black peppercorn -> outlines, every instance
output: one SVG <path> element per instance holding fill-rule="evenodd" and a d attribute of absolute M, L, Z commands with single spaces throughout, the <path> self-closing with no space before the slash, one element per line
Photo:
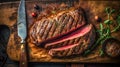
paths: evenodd
<path fill-rule="evenodd" d="M 34 9 L 39 10 L 41 8 L 36 4 L 34 4 Z"/>

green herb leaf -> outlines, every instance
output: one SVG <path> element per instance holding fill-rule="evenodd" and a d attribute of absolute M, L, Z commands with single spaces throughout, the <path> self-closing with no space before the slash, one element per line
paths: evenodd
<path fill-rule="evenodd" d="M 100 56 L 103 56 L 104 54 L 103 50 L 101 49 L 98 51 L 100 52 Z"/>
<path fill-rule="evenodd" d="M 108 28 L 107 31 L 107 32 L 110 36 L 111 33 L 110 28 Z"/>
<path fill-rule="evenodd" d="M 111 32 L 115 32 L 119 30 L 120 28 L 120 23 L 118 26 L 114 28 Z"/>
<path fill-rule="evenodd" d="M 105 10 L 108 15 L 110 12 L 110 7 L 107 7 Z"/>
<path fill-rule="evenodd" d="M 115 9 L 112 9 L 111 12 L 111 14 L 115 13 Z"/>
<path fill-rule="evenodd" d="M 107 24 L 111 21 L 109 20 L 105 20 L 104 23 Z"/>
<path fill-rule="evenodd" d="M 114 23 L 111 21 L 113 20 L 105 20 L 104 23 L 109 25 L 110 24 Z"/>
<path fill-rule="evenodd" d="M 118 15 L 117 19 L 117 23 L 120 24 L 120 15 Z"/>
<path fill-rule="evenodd" d="M 100 28 L 101 32 L 103 29 L 103 25 L 104 24 L 100 23 Z"/>
<path fill-rule="evenodd" d="M 107 29 L 105 27 L 103 30 L 103 34 L 106 34 L 107 33 Z"/>
<path fill-rule="evenodd" d="M 102 35 L 103 35 L 103 25 L 104 24 L 100 23 L 100 30 L 99 34 Z"/>

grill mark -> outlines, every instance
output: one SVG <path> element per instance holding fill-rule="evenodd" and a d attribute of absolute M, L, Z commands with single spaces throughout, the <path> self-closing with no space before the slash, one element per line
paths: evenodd
<path fill-rule="evenodd" d="M 80 45 L 78 45 L 73 48 L 73 52 L 71 53 L 75 54 L 79 54 L 82 53 L 78 51 L 81 51 L 81 47 L 82 49 L 81 45 L 82 41 L 81 40 L 78 44 Z"/>
<path fill-rule="evenodd" d="M 35 23 L 32 27 L 32 29 L 30 33 L 32 34 L 30 35 L 32 38 L 34 42 L 35 40 L 35 36 L 34 38 L 35 34 L 35 31 L 34 33 L 35 27 L 36 24 Z"/>
<path fill-rule="evenodd" d="M 75 27 L 77 27 L 79 23 L 78 21 L 80 20 L 79 14 L 75 12 L 74 14 L 75 14 L 76 23 Z"/>
<path fill-rule="evenodd" d="M 71 28 L 71 29 L 75 29 L 75 23 L 76 25 L 75 20 L 73 17 L 74 21 L 73 19 L 73 24 Z"/>
<path fill-rule="evenodd" d="M 47 47 L 47 49 L 49 49 L 61 47 L 61 43 L 58 43 Z"/>
<path fill-rule="evenodd" d="M 70 48 L 66 55 L 67 56 L 68 56 L 72 55 L 73 49 L 74 48 Z"/>
<path fill-rule="evenodd" d="M 40 38 L 40 34 L 39 33 L 40 30 L 39 30 L 42 25 L 43 22 L 41 22 L 40 20 L 38 24 L 36 23 L 36 25 L 35 26 L 36 28 L 35 28 L 36 32 L 34 31 L 36 33 L 36 36 L 33 37 L 39 38 L 38 37 Z M 37 26 L 38 25 L 38 26 Z M 37 40 L 37 39 L 36 39 Z"/>
<path fill-rule="evenodd" d="M 76 38 L 74 44 L 78 43 L 79 42 L 81 38 L 79 37 L 80 38 Z"/>
<path fill-rule="evenodd" d="M 76 52 L 77 52 L 79 47 L 77 46 L 79 45 L 75 46 L 76 47 L 72 48 L 73 49 L 72 54 L 76 54 Z"/>
<path fill-rule="evenodd" d="M 64 20 L 62 25 L 60 29 L 60 33 L 63 33 L 67 31 L 65 31 L 66 27 L 66 26 L 69 20 L 70 16 L 68 14 L 65 18 L 65 20 Z"/>
<path fill-rule="evenodd" d="M 66 56 L 69 51 L 69 49 L 67 49 L 63 52 L 63 56 Z"/>
<path fill-rule="evenodd" d="M 69 18 L 67 22 L 66 26 L 64 30 L 64 33 L 69 31 L 69 25 L 70 27 L 72 22 L 70 22 L 71 18 L 70 14 L 69 16 L 68 14 Z"/>
<path fill-rule="evenodd" d="M 58 52 L 58 51 L 53 50 L 51 51 L 54 57 L 55 56 L 56 56 Z"/>
<path fill-rule="evenodd" d="M 53 31 L 55 24 L 53 21 L 51 21 L 53 24 L 50 30 L 48 38 L 51 38 L 53 33 Z"/>
<path fill-rule="evenodd" d="M 49 30 L 51 29 L 53 23 L 49 22 L 48 27 L 47 25 L 47 30 L 45 32 L 44 38 L 47 39 L 49 34 Z"/>
<path fill-rule="evenodd" d="M 64 42 L 62 42 L 52 45 L 46 47 L 46 49 L 56 48 L 61 47 L 62 47 Z"/>
<path fill-rule="evenodd" d="M 81 53 L 78 51 L 83 51 L 81 49 L 85 47 L 82 47 L 82 43 L 83 43 L 81 39 L 78 43 L 79 45 L 76 47 L 75 52 L 77 53 Z"/>
<path fill-rule="evenodd" d="M 44 25 L 44 22 L 45 20 L 41 21 L 39 21 L 39 24 L 35 23 L 38 25 L 37 28 L 36 30 L 35 28 L 36 32 L 35 30 L 36 36 L 37 40 L 36 38 L 37 43 L 41 41 L 41 37 L 39 36 L 41 36 L 39 32 L 42 31 L 38 29 L 41 29 Z M 38 30 L 40 31 L 37 32 L 37 29 Z"/>
<path fill-rule="evenodd" d="M 70 12 L 71 17 L 74 19 L 72 29 L 76 28 L 75 24 L 76 26 L 75 14 L 74 16 L 74 11 L 72 12 Z"/>
<path fill-rule="evenodd" d="M 56 29 L 57 31 L 58 25 L 59 24 L 57 20 L 54 20 L 55 26 L 54 31 L 52 36 L 55 36 L 57 32 Z"/>
<path fill-rule="evenodd" d="M 69 22 L 71 22 L 69 26 L 68 24 L 69 28 L 68 29 L 69 31 L 72 27 L 74 22 L 73 23 L 74 19 L 70 16 L 70 18 Z"/>
<path fill-rule="evenodd" d="M 60 34 L 61 28 L 61 24 L 63 24 L 63 22 L 65 19 L 67 15 L 65 14 L 64 13 L 58 21 L 59 22 L 58 31 L 57 30 L 56 34 Z"/>
<path fill-rule="evenodd" d="M 61 24 L 62 20 L 64 20 L 65 15 L 66 16 L 65 12 L 64 14 L 62 14 L 58 20 L 58 22 L 60 22 Z"/>
<path fill-rule="evenodd" d="M 63 43 L 63 46 L 69 45 L 68 44 L 70 40 L 66 41 Z"/>
<path fill-rule="evenodd" d="M 52 32 L 53 32 L 51 36 L 54 37 L 52 36 L 56 36 L 53 34 L 57 31 L 54 31 L 57 29 L 56 20 L 52 21 L 56 24 L 55 25 Z"/>
<path fill-rule="evenodd" d="M 33 37 L 37 38 L 35 39 L 37 43 L 41 41 L 40 38 L 41 40 L 39 33 L 39 27 L 43 24 L 40 24 L 44 22 L 39 21 L 38 25 L 36 22 L 35 28 L 36 27 L 34 32 L 37 34 Z"/>
<path fill-rule="evenodd" d="M 75 12 L 72 12 L 72 16 L 74 19 L 74 27 L 76 27 L 77 22 L 76 21 L 76 17 Z"/>
<path fill-rule="evenodd" d="M 61 43 L 55 44 L 57 46 L 53 48 L 63 47 L 64 42 Z"/>
<path fill-rule="evenodd" d="M 34 41 L 32 42 L 35 43 L 35 38 L 32 36 L 34 36 L 32 31 L 32 34 L 30 36 L 30 41 Z"/>
<path fill-rule="evenodd" d="M 34 27 L 34 32 L 37 34 L 35 34 L 34 38 L 35 36 L 35 41 L 38 42 L 39 40 L 39 34 L 36 33 L 37 31 L 36 27 L 35 29 Z M 37 22 L 36 25 L 37 27 Z"/>
<path fill-rule="evenodd" d="M 91 35 L 89 35 L 90 33 L 84 37 L 84 40 L 87 41 L 89 36 Z"/>
<path fill-rule="evenodd" d="M 61 52 L 61 56 L 63 56 L 65 51 L 66 50 L 62 50 Z"/>
<path fill-rule="evenodd" d="M 79 13 L 77 14 L 79 14 L 79 18 L 82 18 L 80 19 L 79 19 L 78 23 L 81 24 L 82 24 L 82 21 L 84 21 L 83 14 Z"/>
<path fill-rule="evenodd" d="M 62 56 L 63 52 L 64 51 L 60 51 L 59 53 L 58 51 L 58 55 L 61 56 Z"/>
<path fill-rule="evenodd" d="M 84 20 L 84 16 L 83 11 L 79 10 L 78 9 L 78 14 L 81 16 L 78 18 L 82 18 L 78 21 L 81 22 L 78 24 L 81 24 L 82 21 L 86 21 Z"/>
<path fill-rule="evenodd" d="M 44 29 L 43 34 L 41 37 L 44 41 L 45 39 L 46 34 L 45 34 L 47 30 L 48 32 L 48 28 L 47 28 L 49 24 L 49 22 L 50 21 L 46 20 L 46 25 L 44 25 Z"/>
<path fill-rule="evenodd" d="M 47 38 L 47 39 L 50 38 L 51 34 L 51 31 L 54 24 L 52 21 L 53 20 L 49 20 L 51 24 L 51 27 L 50 27 L 48 32 L 46 33 L 48 33 Z"/>
<path fill-rule="evenodd" d="M 36 34 L 37 33 L 38 35 L 40 30 L 38 29 L 40 29 L 43 22 L 39 21 L 38 25 L 37 22 L 35 26 L 37 28 L 34 30 L 37 30 Z"/>
<path fill-rule="evenodd" d="M 86 44 L 84 46 L 86 47 L 84 48 L 88 48 L 88 47 L 90 44 L 90 39 L 88 39 Z M 85 50 L 86 50 L 87 49 L 85 49 Z"/>
<path fill-rule="evenodd" d="M 41 36 L 41 33 L 43 29 L 45 22 L 45 20 L 41 22 L 41 26 L 39 28 L 40 32 L 39 30 L 39 36 Z"/>
<path fill-rule="evenodd" d="M 75 40 L 75 38 L 71 40 L 70 40 L 68 44 L 73 44 Z"/>
<path fill-rule="evenodd" d="M 84 24 L 80 22 L 85 21 L 84 15 L 82 11 L 80 9 L 79 12 L 78 12 L 80 16 L 81 20 L 79 20 L 79 24 Z"/>
<path fill-rule="evenodd" d="M 83 46 L 82 48 L 83 42 L 80 42 L 78 47 L 79 47 L 78 51 L 76 52 L 80 53 L 84 51 L 80 49 L 84 48 Z"/>
<path fill-rule="evenodd" d="M 79 51 L 78 50 L 79 53 L 84 51 L 85 49 L 84 44 L 85 46 L 85 42 L 81 42 L 80 45 L 81 43 L 80 47 L 81 47 Z"/>
<path fill-rule="evenodd" d="M 47 21 L 48 23 L 47 19 L 44 23 L 42 30 L 43 29 L 40 33 L 41 33 L 40 37 L 42 38 L 43 35 L 46 27 L 47 25 Z"/>

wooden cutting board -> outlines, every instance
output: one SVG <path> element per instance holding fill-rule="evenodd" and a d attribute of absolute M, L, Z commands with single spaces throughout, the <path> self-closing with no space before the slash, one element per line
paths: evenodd
<path fill-rule="evenodd" d="M 29 39 L 27 39 L 28 43 L 27 42 L 28 57 L 30 62 L 74 62 L 91 63 L 116 63 L 120 62 L 120 60 L 118 59 L 113 59 L 106 56 L 101 57 L 100 55 L 99 57 L 99 48 L 102 46 L 98 46 L 96 50 L 95 50 L 89 55 L 85 57 L 81 56 L 77 56 L 72 58 L 63 58 L 59 59 L 57 58 L 53 58 L 49 55 L 48 54 L 46 50 L 39 47 L 37 47 L 33 44 L 29 43 Z M 9 58 L 11 58 L 13 60 L 17 61 L 19 60 L 20 50 L 20 44 L 19 46 L 20 41 L 19 37 L 17 35 L 17 28 L 16 30 L 17 26 L 16 24 L 17 20 L 17 10 L 19 3 L 20 2 L 11 2 L 13 3 L 9 2 L 11 3 L 1 3 L 0 6 L 0 25 L 7 25 L 10 29 L 11 30 L 9 40 L 7 47 L 7 51 Z M 79 5 L 85 10 L 87 17 L 88 23 L 92 23 L 96 28 L 99 28 L 99 23 L 95 21 L 94 17 L 97 15 L 102 18 L 102 23 L 107 17 L 107 16 L 104 10 L 107 7 L 111 7 L 116 9 L 116 10 L 120 9 L 120 1 L 116 2 L 118 1 L 83 1 L 79 0 L 81 1 L 75 3 L 75 5 Z M 31 13 L 34 11 L 33 6 L 34 4 L 38 4 L 39 6 L 43 6 L 43 5 L 45 6 L 47 2 L 35 1 L 28 1 L 30 2 L 26 2 L 27 17 L 28 25 L 28 29 L 29 29 L 31 24 L 34 22 L 34 18 L 32 16 L 31 18 Z M 112 34 L 112 35 L 118 39 L 119 41 L 120 39 L 120 35 L 119 37 L 120 32 L 120 31 Z M 50 1 L 49 4 L 52 4 Z"/>

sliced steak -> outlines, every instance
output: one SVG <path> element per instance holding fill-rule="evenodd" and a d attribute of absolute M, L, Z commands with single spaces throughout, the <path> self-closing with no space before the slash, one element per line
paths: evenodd
<path fill-rule="evenodd" d="M 93 25 L 89 24 L 85 26 L 79 29 L 78 29 L 70 34 L 61 38 L 60 38 L 56 41 L 46 44 L 45 48 L 50 49 L 49 52 L 50 55 L 53 56 L 62 57 L 74 55 L 83 53 L 83 52 L 89 48 L 94 43 L 96 34 L 95 35 L 95 31 Z"/>
<path fill-rule="evenodd" d="M 84 25 L 85 25 L 86 21 L 85 23 L 84 12 L 82 8 L 70 8 L 62 11 L 58 11 L 58 12 L 47 17 L 43 17 L 43 18 L 35 22 L 32 26 L 30 30 L 30 38 L 31 42 L 37 45 L 41 45 L 41 43 L 44 43 L 48 41 L 48 40 L 52 40 L 53 37 L 53 39 L 55 38 L 70 32 L 71 31 Z"/>

